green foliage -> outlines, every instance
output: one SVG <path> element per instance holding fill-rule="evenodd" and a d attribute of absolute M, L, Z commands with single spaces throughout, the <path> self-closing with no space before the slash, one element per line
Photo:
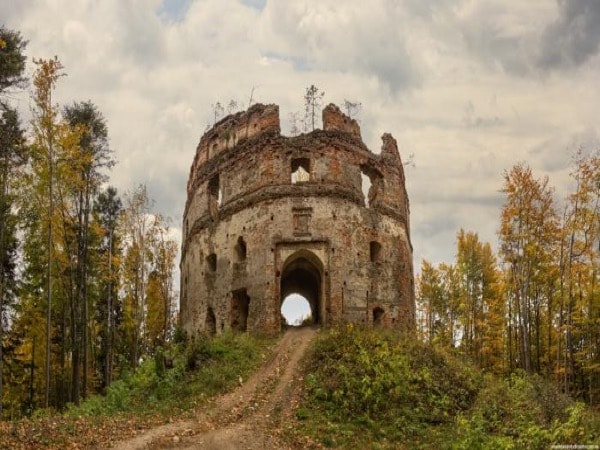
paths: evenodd
<path fill-rule="evenodd" d="M 334 433 L 337 444 L 347 443 L 359 430 L 366 429 L 366 434 L 394 440 L 413 439 L 421 434 L 422 423 L 437 425 L 451 423 L 456 412 L 466 410 L 473 403 L 480 381 L 469 367 L 456 359 L 434 351 L 429 347 L 412 339 L 406 339 L 398 335 L 372 329 L 363 329 L 349 325 L 340 328 L 334 328 L 318 340 L 307 363 L 309 373 L 306 377 L 307 401 L 305 407 L 315 413 L 315 409 L 326 418 L 325 423 L 337 424 L 343 428 L 334 427 L 325 433 Z M 305 410 L 302 415 L 309 416 Z"/>
<path fill-rule="evenodd" d="M 600 437 L 600 416 L 564 395 L 551 383 L 538 376 L 529 376 L 521 371 L 506 379 L 485 375 L 469 362 L 450 352 L 434 349 L 410 338 L 375 329 L 364 329 L 348 325 L 329 330 L 318 339 L 306 361 L 305 395 L 296 413 L 299 433 L 311 436 L 327 447 L 362 448 L 395 448 L 410 442 L 410 448 L 487 449 L 528 449 L 547 448 L 552 444 L 596 443 Z"/>
<path fill-rule="evenodd" d="M 174 344 L 181 344 L 186 342 L 187 338 L 187 334 L 184 328 L 179 325 L 174 326 L 173 339 Z"/>
<path fill-rule="evenodd" d="M 583 444 L 595 442 L 600 438 L 600 417 L 589 410 L 581 403 L 575 402 L 564 395 L 552 384 L 538 376 L 531 377 L 522 372 L 514 374 L 503 381 L 491 376 L 487 378 L 474 406 L 469 414 L 458 417 L 456 421 L 459 432 L 453 448 L 464 449 L 476 447 L 485 448 L 544 449 L 553 444 Z"/>
<path fill-rule="evenodd" d="M 185 411 L 193 407 L 198 401 L 228 390 L 237 384 L 241 376 L 244 380 L 262 361 L 261 355 L 272 341 L 243 334 L 226 333 L 213 339 L 199 338 L 186 345 L 176 345 L 171 348 L 158 348 L 153 358 L 144 360 L 135 372 L 111 384 L 104 396 L 92 396 L 78 407 L 70 407 L 68 414 L 78 416 L 88 416 L 111 415 L 118 413 L 128 413 L 148 415 L 155 414 L 164 414 L 173 415 L 173 411 Z M 165 357 L 173 361 L 173 367 L 169 369 L 165 365 Z"/>
<path fill-rule="evenodd" d="M 0 28 L 0 94 L 3 94 L 6 89 L 13 87 L 22 87 L 26 80 L 23 76 L 26 58 L 24 52 L 27 43 L 22 37 L 20 32 L 11 30 L 2 25 Z"/>
<path fill-rule="evenodd" d="M 166 371 L 165 356 L 164 351 L 162 347 L 158 346 L 155 351 L 154 360 L 156 374 L 161 380 L 164 376 Z"/>

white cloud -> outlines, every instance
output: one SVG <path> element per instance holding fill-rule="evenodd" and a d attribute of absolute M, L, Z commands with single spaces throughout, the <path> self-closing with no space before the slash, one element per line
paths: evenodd
<path fill-rule="evenodd" d="M 476 2 L 469 0 L 437 0 L 433 2 L 385 0 L 312 1 L 306 0 L 137 0 L 10 0 L 0 3 L 0 15 L 7 27 L 20 31 L 29 42 L 26 54 L 37 57 L 59 56 L 69 76 L 61 79 L 56 98 L 61 103 L 91 99 L 107 118 L 112 148 L 119 163 L 112 172 L 112 181 L 122 192 L 146 181 L 158 209 L 174 217 L 174 227 L 180 227 L 188 172 L 198 141 L 207 123 L 211 123 L 211 104 L 235 99 L 246 106 L 253 86 L 255 101 L 280 104 L 282 127 L 286 131 L 288 112 L 301 110 L 304 88 L 313 83 L 326 92 L 325 102 L 361 101 L 364 107 L 360 119 L 365 142 L 378 153 L 381 133 L 388 130 L 397 138 L 403 158 L 414 152 L 416 168 L 406 168 L 412 215 L 412 231 L 416 268 L 423 256 L 437 262 L 454 258 L 455 233 L 460 226 L 480 232 L 482 239 L 496 241 L 502 172 L 518 161 L 528 161 L 538 176 L 548 174 L 559 192 L 568 183 L 569 152 L 581 143 L 598 146 L 600 108 L 598 35 L 591 22 L 580 20 L 586 12 L 594 17 L 598 10 L 587 0 L 571 6 L 553 0 Z M 27 92 L 18 100 L 23 114 L 28 114 Z M 553 35 L 561 46 L 550 52 Z"/>

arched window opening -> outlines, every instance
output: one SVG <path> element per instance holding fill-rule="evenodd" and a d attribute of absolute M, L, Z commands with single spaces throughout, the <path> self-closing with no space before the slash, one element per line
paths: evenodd
<path fill-rule="evenodd" d="M 385 313 L 384 309 L 380 307 L 375 307 L 373 310 L 373 323 L 376 327 L 377 326 L 381 325 L 383 317 Z"/>
<path fill-rule="evenodd" d="M 231 327 L 234 331 L 243 332 L 247 332 L 247 323 L 248 319 L 250 298 L 247 293 L 246 289 L 241 289 L 232 292 L 232 298 L 230 311 Z"/>
<path fill-rule="evenodd" d="M 206 262 L 209 269 L 209 271 L 214 272 L 217 270 L 217 257 L 215 253 L 212 253 L 206 257 Z"/>
<path fill-rule="evenodd" d="M 299 182 L 305 182 L 310 180 L 310 160 L 307 158 L 296 158 L 292 159 L 291 166 L 291 181 L 293 185 Z"/>
<path fill-rule="evenodd" d="M 216 174 L 210 179 L 208 187 L 209 195 L 209 200 L 210 204 L 216 206 L 217 208 L 221 206 L 222 200 L 222 190 L 220 184 L 220 178 L 218 174 Z"/>
<path fill-rule="evenodd" d="M 314 321 L 312 315 L 311 306 L 306 298 L 298 294 L 294 293 L 284 298 L 281 308 L 282 324 L 295 327 L 312 324 Z"/>
<path fill-rule="evenodd" d="M 216 333 L 216 318 L 213 309 L 209 306 L 206 315 L 205 322 L 205 326 L 206 332 L 209 336 L 214 336 Z"/>
<path fill-rule="evenodd" d="M 364 198 L 365 206 L 368 208 L 372 207 L 375 203 L 383 190 L 383 175 L 376 169 L 369 165 L 361 165 L 361 188 Z"/>
<path fill-rule="evenodd" d="M 371 241 L 370 244 L 370 261 L 374 263 L 380 262 L 381 260 L 382 245 L 375 241 Z"/>
<path fill-rule="evenodd" d="M 236 244 L 234 248 L 235 251 L 236 261 L 239 262 L 246 260 L 247 253 L 247 249 L 246 244 L 242 236 L 239 236 Z"/>

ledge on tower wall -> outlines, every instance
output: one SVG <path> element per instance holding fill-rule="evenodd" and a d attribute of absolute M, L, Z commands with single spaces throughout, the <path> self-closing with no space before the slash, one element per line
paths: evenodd
<path fill-rule="evenodd" d="M 342 112 L 338 106 L 332 103 L 331 103 L 325 107 L 322 113 L 323 129 L 325 131 L 335 130 L 349 133 L 361 141 L 361 135 L 360 128 L 356 120 L 351 118 Z"/>

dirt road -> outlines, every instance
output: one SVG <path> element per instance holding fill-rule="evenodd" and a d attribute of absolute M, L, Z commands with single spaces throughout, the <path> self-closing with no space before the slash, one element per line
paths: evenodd
<path fill-rule="evenodd" d="M 253 376 L 233 391 L 216 399 L 213 406 L 193 420 L 169 424 L 149 430 L 136 438 L 121 443 L 113 447 L 119 450 L 156 449 L 248 450 L 261 449 L 284 449 L 289 448 L 279 439 L 280 431 L 294 411 L 294 382 L 299 376 L 298 363 L 317 332 L 316 328 L 289 329 L 280 340 L 271 356 Z"/>

